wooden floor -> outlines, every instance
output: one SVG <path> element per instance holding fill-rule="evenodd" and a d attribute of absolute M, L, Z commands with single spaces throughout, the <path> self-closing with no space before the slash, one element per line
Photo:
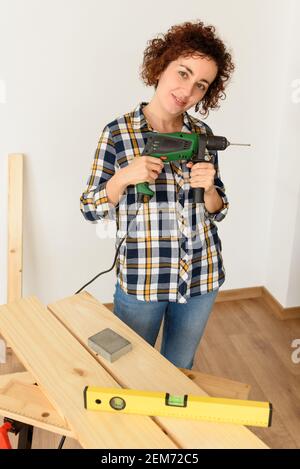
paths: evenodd
<path fill-rule="evenodd" d="M 296 338 L 300 338 L 300 319 L 286 320 L 282 321 L 273 316 L 261 298 L 241 301 L 219 303 L 215 307 L 196 355 L 195 368 L 201 371 L 248 383 L 252 386 L 249 398 L 255 400 L 267 400 L 273 404 L 273 420 L 271 428 L 250 428 L 253 432 L 272 448 L 300 448 L 300 364 L 293 364 L 291 357 L 292 352 L 291 343 Z"/>
<path fill-rule="evenodd" d="M 250 399 L 271 401 L 274 409 L 272 427 L 264 429 L 254 427 L 250 429 L 272 448 L 300 448 L 300 364 L 293 364 L 291 357 L 292 351 L 291 344 L 293 340 L 300 337 L 300 319 L 280 321 L 268 309 L 261 298 L 257 299 L 216 303 L 195 358 L 194 369 L 239 381 L 251 384 Z M 35 429 L 32 448 L 56 448 L 61 437 L 39 429 Z M 22 370 L 23 368 L 14 355 L 10 352 L 6 365 L 0 365 L 0 374 Z M 74 440 L 67 438 L 63 448 L 80 448 L 79 444 Z M 10 434 L 11 441 L 15 447 L 17 438 Z M 159 348 L 160 336 L 155 347 Z"/>

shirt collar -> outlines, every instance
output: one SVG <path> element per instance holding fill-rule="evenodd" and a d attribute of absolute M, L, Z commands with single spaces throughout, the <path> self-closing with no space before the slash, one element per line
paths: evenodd
<path fill-rule="evenodd" d="M 135 129 L 141 129 L 145 127 L 149 128 L 148 123 L 142 110 L 143 107 L 149 103 L 146 102 L 140 102 L 133 111 L 130 115 L 132 126 Z M 183 122 L 191 132 L 196 131 L 194 126 L 195 126 L 192 116 L 191 116 L 185 111 L 183 115 Z"/>

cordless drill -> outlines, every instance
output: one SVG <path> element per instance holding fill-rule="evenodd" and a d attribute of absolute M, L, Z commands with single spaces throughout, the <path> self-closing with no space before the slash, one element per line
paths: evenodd
<path fill-rule="evenodd" d="M 165 164 L 171 161 L 186 160 L 194 162 L 192 163 L 207 162 L 214 164 L 213 157 L 206 153 L 205 150 L 224 150 L 230 145 L 234 145 L 251 146 L 248 144 L 231 144 L 224 136 L 218 136 L 194 133 L 184 133 L 182 132 L 168 133 L 151 132 L 147 134 L 147 142 L 141 156 L 147 155 L 160 158 L 163 155 L 167 159 L 162 160 Z M 151 197 L 155 194 L 149 187 L 148 182 L 137 183 L 138 202 L 143 202 Z M 195 203 L 204 203 L 204 188 L 193 188 L 193 197 Z"/>

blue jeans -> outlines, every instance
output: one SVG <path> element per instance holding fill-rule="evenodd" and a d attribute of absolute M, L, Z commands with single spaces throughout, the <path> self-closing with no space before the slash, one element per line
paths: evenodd
<path fill-rule="evenodd" d="M 189 298 L 186 303 L 180 303 L 164 301 L 146 301 L 138 300 L 134 295 L 126 294 L 121 288 L 117 280 L 114 296 L 114 314 L 141 336 L 150 344 L 154 347 L 160 328 L 163 318 L 164 324 L 162 342 L 160 353 L 177 367 L 191 369 L 193 365 L 194 357 L 213 306 L 218 290 Z"/>

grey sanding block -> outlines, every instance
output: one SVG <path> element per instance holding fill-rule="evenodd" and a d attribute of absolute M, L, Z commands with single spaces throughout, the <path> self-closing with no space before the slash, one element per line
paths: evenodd
<path fill-rule="evenodd" d="M 111 362 L 113 362 L 132 349 L 132 344 L 128 340 L 121 336 L 110 328 L 107 328 L 88 338 L 88 346 L 93 350 L 104 358 Z"/>

